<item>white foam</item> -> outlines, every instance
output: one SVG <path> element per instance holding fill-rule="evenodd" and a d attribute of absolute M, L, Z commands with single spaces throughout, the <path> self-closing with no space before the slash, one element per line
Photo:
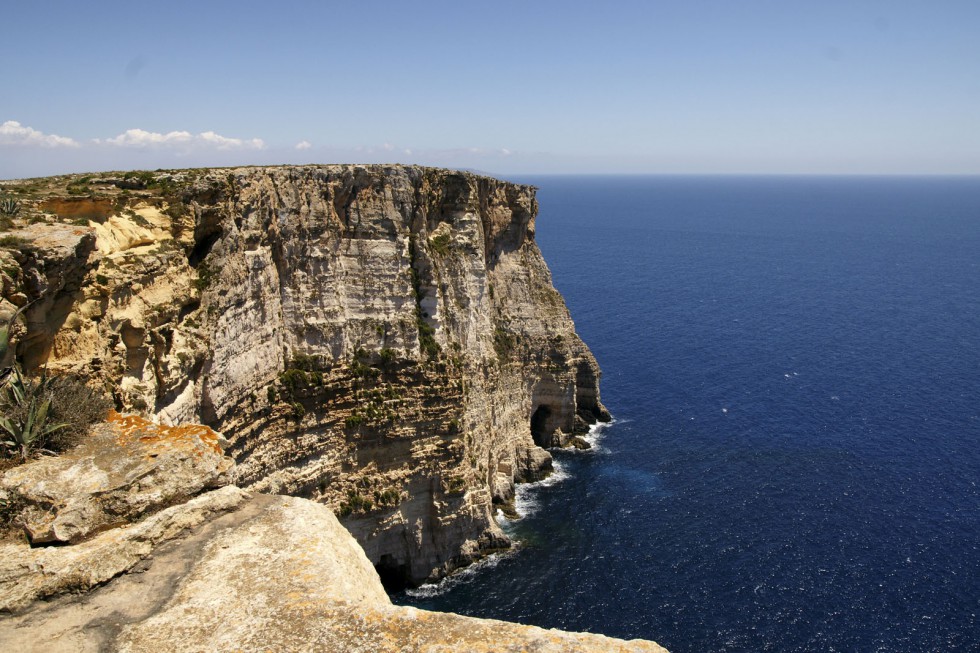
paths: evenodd
<path fill-rule="evenodd" d="M 413 598 L 422 599 L 435 597 L 441 595 L 462 584 L 469 582 L 474 579 L 475 575 L 486 569 L 490 569 L 496 566 L 505 556 L 510 555 L 518 548 L 517 543 L 508 551 L 494 553 L 471 565 L 456 571 L 435 583 L 427 583 L 413 589 L 406 589 L 405 594 Z"/>
<path fill-rule="evenodd" d="M 598 422 L 590 426 L 588 433 L 582 437 L 593 447 L 594 450 L 598 450 L 600 443 L 604 437 L 606 429 L 613 424 L 617 422 L 617 420 L 613 419 L 609 422 Z"/>
<path fill-rule="evenodd" d="M 552 473 L 544 479 L 535 482 L 519 484 L 515 487 L 514 509 L 518 516 L 518 519 L 526 517 L 537 511 L 539 504 L 536 496 L 538 488 L 551 487 L 568 479 L 570 475 L 560 461 L 554 460 Z"/>

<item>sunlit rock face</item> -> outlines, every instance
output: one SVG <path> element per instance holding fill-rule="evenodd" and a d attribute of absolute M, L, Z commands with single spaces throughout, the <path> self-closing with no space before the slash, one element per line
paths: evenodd
<path fill-rule="evenodd" d="M 406 166 L 306 166 L 185 171 L 157 175 L 168 191 L 163 197 L 120 196 L 85 225 L 34 225 L 16 266 L 3 266 L 4 311 L 31 300 L 18 352 L 29 365 L 82 374 L 111 388 L 121 410 L 140 412 L 169 425 L 202 423 L 222 433 L 237 464 L 229 479 L 241 488 L 311 498 L 332 508 L 388 582 L 411 584 L 438 577 L 508 542 L 493 520 L 494 505 L 512 498 L 514 482 L 538 478 L 551 468 L 547 447 L 558 446 L 607 415 L 600 401 L 597 363 L 579 337 L 534 240 L 535 189 L 462 172 Z"/>

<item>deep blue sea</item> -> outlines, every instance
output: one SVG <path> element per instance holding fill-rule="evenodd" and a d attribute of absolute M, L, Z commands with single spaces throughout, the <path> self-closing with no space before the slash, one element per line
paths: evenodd
<path fill-rule="evenodd" d="M 523 519 L 505 525 L 521 545 L 436 586 L 395 598 L 421 607 L 628 638 L 653 638 L 674 653 L 724 651 L 980 651 L 980 178 L 678 177 L 539 177 L 518 179 L 540 186 L 537 239 L 580 332 L 603 368 L 602 397 L 616 421 L 596 436 L 598 447 L 587 453 L 557 451 L 558 477 L 520 492 Z"/>

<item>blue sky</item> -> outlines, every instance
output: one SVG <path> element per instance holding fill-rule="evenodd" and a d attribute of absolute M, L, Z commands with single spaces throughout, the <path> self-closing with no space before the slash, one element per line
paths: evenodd
<path fill-rule="evenodd" d="M 205 2 L 38 2 L 6 3 L 0 51 L 0 178 L 108 169 L 317 162 L 398 162 L 473 168 L 494 173 L 689 173 L 980 174 L 980 1 L 825 1 L 517 2 Z"/>

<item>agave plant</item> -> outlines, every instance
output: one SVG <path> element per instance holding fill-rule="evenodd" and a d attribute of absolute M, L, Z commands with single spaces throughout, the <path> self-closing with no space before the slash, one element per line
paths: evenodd
<path fill-rule="evenodd" d="M 13 218 L 16 217 L 19 212 L 21 207 L 19 202 L 10 197 L 0 200 L 0 214 Z"/>
<path fill-rule="evenodd" d="M 11 332 L 16 321 L 20 314 L 34 302 L 30 302 L 17 309 L 9 319 L 5 325 L 0 325 L 0 366 L 2 366 L 6 358 L 9 347 Z M 4 380 L 9 372 L 9 368 L 0 367 L 0 381 Z"/>
<path fill-rule="evenodd" d="M 50 381 L 45 374 L 36 382 L 25 380 L 17 364 L 5 384 L 3 401 L 6 414 L 0 416 L 0 428 L 3 436 L 2 445 L 9 451 L 18 451 L 24 460 L 28 458 L 32 450 L 40 448 L 48 435 L 66 426 L 66 423 L 48 423 L 48 415 L 51 403 L 51 394 L 48 386 Z"/>

